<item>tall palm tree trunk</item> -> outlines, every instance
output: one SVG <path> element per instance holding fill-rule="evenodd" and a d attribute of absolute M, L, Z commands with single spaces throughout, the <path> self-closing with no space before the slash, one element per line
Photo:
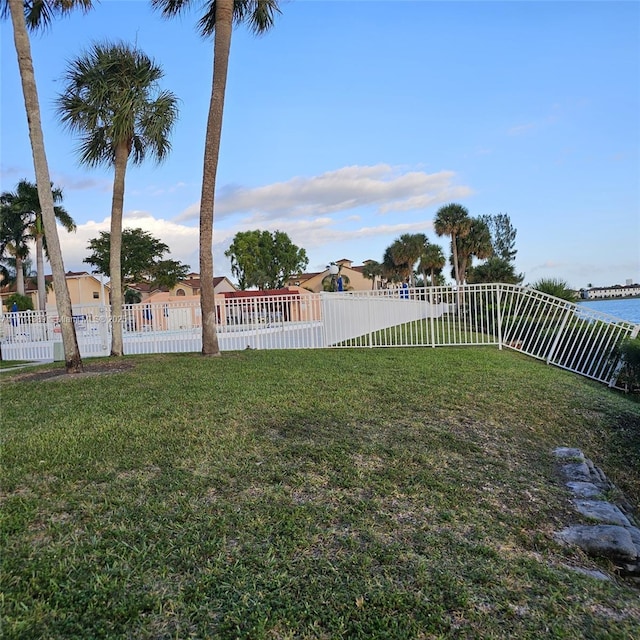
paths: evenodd
<path fill-rule="evenodd" d="M 46 287 L 44 269 L 44 246 L 43 236 L 40 229 L 36 229 L 36 260 L 37 278 L 38 300 L 38 310 L 42 311 L 46 311 Z M 41 225 L 41 220 L 37 220 L 36 223 Z"/>
<path fill-rule="evenodd" d="M 213 238 L 214 200 L 220 145 L 229 56 L 231 41 L 233 13 L 233 0 L 217 0 L 215 12 L 214 57 L 212 90 L 207 125 L 204 160 L 200 215 L 200 267 L 201 289 L 202 335 L 202 354 L 215 356 L 220 354 L 216 326 L 216 318 L 212 243 Z"/>
<path fill-rule="evenodd" d="M 15 257 L 16 279 L 16 289 L 17 293 L 23 296 L 25 295 L 24 266 L 24 263 L 17 251 Z"/>
<path fill-rule="evenodd" d="M 461 284 L 460 277 L 458 260 L 457 245 L 457 237 L 455 233 L 451 233 L 452 243 L 452 250 L 454 266 L 454 269 L 456 284 L 459 285 Z"/>
<path fill-rule="evenodd" d="M 23 11 L 24 7 L 22 0 L 8 0 L 14 35 L 14 40 L 18 61 L 27 116 L 39 199 L 41 204 L 44 229 L 48 239 L 49 252 L 65 356 L 66 373 L 78 373 L 83 371 L 83 367 L 73 322 L 71 300 L 66 281 L 64 266 L 55 218 L 53 197 L 41 123 L 40 110 L 30 45 Z"/>
<path fill-rule="evenodd" d="M 115 170 L 112 200 L 110 236 L 110 262 L 109 267 L 110 273 L 112 339 L 111 356 L 123 356 L 123 295 L 121 261 L 122 237 L 122 223 L 124 203 L 125 176 L 129 150 L 127 143 L 122 143 L 116 148 L 115 161 Z"/>

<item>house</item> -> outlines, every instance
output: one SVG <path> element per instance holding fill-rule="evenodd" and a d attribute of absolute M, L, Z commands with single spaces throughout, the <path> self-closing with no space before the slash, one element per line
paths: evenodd
<path fill-rule="evenodd" d="M 177 283 L 174 287 L 170 288 L 165 287 L 155 288 L 150 284 L 145 282 L 127 285 L 127 288 L 137 292 L 140 296 L 141 302 L 151 303 L 172 301 L 176 299 L 181 300 L 199 298 L 201 291 L 201 283 L 199 274 L 195 273 L 190 273 L 187 277 Z M 232 282 L 225 276 L 214 277 L 214 293 L 218 294 L 229 291 L 237 291 Z"/>
<path fill-rule="evenodd" d="M 68 271 L 65 275 L 72 306 L 76 308 L 86 305 L 104 305 L 109 300 L 109 285 L 102 282 L 100 278 L 85 271 L 77 272 Z M 46 275 L 45 280 L 47 287 L 46 307 L 48 311 L 56 311 L 56 298 L 52 283 L 52 275 Z M 38 305 L 37 284 L 35 278 L 27 278 L 25 282 L 25 295 L 31 297 L 34 310 Z M 0 288 L 0 296 L 4 307 L 6 298 L 17 291 L 14 283 Z"/>
<path fill-rule="evenodd" d="M 634 297 L 640 296 L 640 284 L 634 284 L 629 280 L 626 285 L 616 285 L 608 287 L 593 287 L 589 289 L 582 289 L 579 296 L 583 299 L 595 300 L 598 299 L 608 299 Z"/>
<path fill-rule="evenodd" d="M 372 280 L 364 276 L 363 271 L 368 261 L 360 266 L 353 266 L 353 261 L 346 259 L 337 260 L 333 264 L 337 265 L 339 269 L 338 275 L 343 277 L 345 291 L 363 291 L 381 288 L 382 282 L 378 276 Z M 324 271 L 312 273 L 303 273 L 290 277 L 287 282 L 287 286 L 298 286 L 312 292 L 318 292 L 323 291 L 325 283 L 331 276 L 328 266 Z"/>

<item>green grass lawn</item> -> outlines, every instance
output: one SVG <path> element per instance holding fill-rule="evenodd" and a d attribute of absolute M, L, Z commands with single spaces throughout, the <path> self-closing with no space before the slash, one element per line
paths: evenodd
<path fill-rule="evenodd" d="M 606 582 L 575 572 L 572 567 L 613 569 L 553 540 L 553 532 L 581 521 L 558 474 L 552 451 L 557 446 L 580 447 L 636 505 L 640 490 L 640 404 L 605 387 L 506 350 L 467 347 L 440 349 L 411 348 L 316 351 L 244 351 L 207 359 L 193 354 L 121 358 L 130 369 L 95 375 L 30 380 L 33 370 L 1 373 L 2 467 L 0 598 L 3 638 L 270 638 L 628 638 L 640 636 L 640 592 L 617 576 Z"/>

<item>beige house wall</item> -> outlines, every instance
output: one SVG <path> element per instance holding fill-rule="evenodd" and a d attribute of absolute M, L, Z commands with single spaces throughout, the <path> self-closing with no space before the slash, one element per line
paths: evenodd
<path fill-rule="evenodd" d="M 72 306 L 91 305 L 104 305 L 108 304 L 109 298 L 109 289 L 108 285 L 102 284 L 99 279 L 90 274 L 85 273 L 77 275 L 67 275 L 66 279 Z M 56 297 L 53 287 L 48 291 L 47 298 L 47 310 L 54 310 L 56 307 Z"/>
<path fill-rule="evenodd" d="M 109 287 L 105 284 L 101 284 L 100 280 L 93 275 L 86 273 L 68 273 L 66 276 L 67 288 L 68 286 L 72 306 L 77 307 L 87 305 L 103 305 L 108 303 L 109 297 Z M 49 285 L 47 290 L 46 305 L 47 311 L 55 311 L 57 307 L 55 293 L 50 277 L 47 277 L 47 284 Z M 34 310 L 38 308 L 38 296 L 37 289 L 29 287 L 24 293 L 31 298 Z M 5 305 L 5 299 L 14 292 L 2 292 L 2 300 L 3 308 Z"/>
<path fill-rule="evenodd" d="M 340 273 L 346 281 L 344 287 L 344 291 L 365 291 L 372 290 L 375 284 L 373 280 L 367 278 L 362 274 L 361 267 L 353 268 L 352 261 L 345 259 L 337 260 L 335 264 L 341 267 Z M 306 278 L 305 273 L 290 278 L 288 282 L 289 286 L 296 285 L 305 289 L 316 293 L 323 290 L 323 279 L 330 277 L 329 268 L 323 271 Z"/>

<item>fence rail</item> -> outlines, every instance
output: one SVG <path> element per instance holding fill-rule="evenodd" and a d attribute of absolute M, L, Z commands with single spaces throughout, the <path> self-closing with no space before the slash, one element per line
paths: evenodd
<path fill-rule="evenodd" d="M 489 345 L 516 350 L 545 362 L 614 386 L 620 364 L 616 358 L 617 348 L 625 338 L 638 336 L 640 326 L 521 286 L 500 284 L 461 286 L 311 294 L 306 293 L 224 299 L 218 302 L 218 337 L 221 350 L 342 348 L 412 346 L 430 347 L 472 345 Z M 122 323 L 125 354 L 192 352 L 201 351 L 201 316 L 199 303 L 125 304 L 122 317 L 112 319 Z M 0 314 L 0 345 L 4 360 L 40 360 L 63 359 L 59 319 L 56 313 L 31 311 Z M 84 358 L 109 354 L 111 338 L 110 308 L 102 306 L 74 307 L 74 322 L 81 354 Z"/>

